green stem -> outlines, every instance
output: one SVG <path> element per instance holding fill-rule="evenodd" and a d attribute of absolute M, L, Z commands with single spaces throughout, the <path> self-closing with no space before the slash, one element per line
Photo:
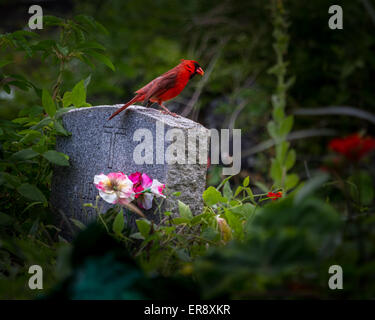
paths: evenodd
<path fill-rule="evenodd" d="M 64 57 L 61 57 L 60 60 L 60 67 L 58 77 L 56 82 L 53 88 L 53 94 L 52 99 L 55 101 L 57 97 L 60 90 L 60 88 L 63 82 L 62 74 L 63 74 L 65 64 L 64 59 Z"/>
<path fill-rule="evenodd" d="M 105 222 L 101 214 L 99 212 L 98 216 L 101 221 L 103 224 L 105 228 L 108 233 L 110 232 L 108 227 Z"/>

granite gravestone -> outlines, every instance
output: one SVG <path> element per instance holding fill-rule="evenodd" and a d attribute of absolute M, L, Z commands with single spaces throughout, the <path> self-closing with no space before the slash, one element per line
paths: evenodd
<path fill-rule="evenodd" d="M 127 174 L 137 171 L 148 174 L 152 179 L 156 178 L 167 186 L 167 199 L 163 201 L 161 209 L 177 214 L 177 199 L 189 205 L 193 214 L 201 212 L 203 206 L 202 195 L 205 188 L 207 165 L 207 155 L 210 131 L 194 121 L 181 117 L 175 117 L 161 113 L 159 110 L 137 106 L 132 106 L 111 120 L 106 120 L 121 105 L 101 106 L 75 109 L 64 114 L 62 121 L 65 128 L 70 132 L 70 137 L 57 137 L 56 150 L 69 155 L 70 167 L 55 167 L 53 173 L 51 203 L 60 220 L 60 226 L 66 231 L 69 218 L 73 218 L 87 224 L 97 215 L 93 209 L 82 206 L 86 203 L 95 203 L 98 192 L 93 183 L 94 176 L 98 174 L 121 171 Z M 158 220 L 153 209 L 144 212 L 149 220 Z M 103 212 L 113 206 L 100 199 L 100 204 Z M 177 197 L 171 194 L 176 192 L 182 193 Z"/>

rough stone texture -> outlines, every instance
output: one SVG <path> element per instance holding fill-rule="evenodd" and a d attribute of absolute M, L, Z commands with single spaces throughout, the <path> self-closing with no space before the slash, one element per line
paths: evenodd
<path fill-rule="evenodd" d="M 169 195 L 162 205 L 162 209 L 176 213 L 178 199 L 189 205 L 194 215 L 199 213 L 203 208 L 202 195 L 205 187 L 207 164 L 200 162 L 202 164 L 156 164 L 157 151 L 162 151 L 164 146 L 164 154 L 171 143 L 176 144 L 163 138 L 168 129 L 182 129 L 185 142 L 181 143 L 178 147 L 199 145 L 196 138 L 188 138 L 188 133 L 193 131 L 204 136 L 206 149 L 209 141 L 209 131 L 201 125 L 183 117 L 176 118 L 169 115 L 162 114 L 159 110 L 137 106 L 132 106 L 111 120 L 106 120 L 120 105 L 113 106 L 101 106 L 77 109 L 66 113 L 63 117 L 63 125 L 72 135 L 68 137 L 58 137 L 56 149 L 70 156 L 70 167 L 55 167 L 53 173 L 51 202 L 56 212 L 63 212 L 61 221 L 71 218 L 77 219 L 86 224 L 95 217 L 95 213 L 92 209 L 83 207 L 83 203 L 94 203 L 98 192 L 93 183 L 93 179 L 96 174 L 120 171 L 129 174 L 136 171 L 145 172 L 152 178 L 156 178 L 167 185 Z M 145 140 L 133 141 L 135 131 L 141 128 L 147 129 L 151 131 L 153 139 L 153 159 L 152 164 L 136 164 L 133 159 L 133 152 L 135 147 Z M 152 209 L 145 213 L 149 219 L 158 220 Z M 105 212 L 111 205 L 100 199 L 100 204 Z M 157 130 L 157 123 L 164 126 L 164 132 Z M 170 194 L 178 191 L 182 194 L 177 198 Z M 184 157 L 188 155 L 188 147 L 184 152 Z M 68 226 L 62 226 L 64 230 Z"/>

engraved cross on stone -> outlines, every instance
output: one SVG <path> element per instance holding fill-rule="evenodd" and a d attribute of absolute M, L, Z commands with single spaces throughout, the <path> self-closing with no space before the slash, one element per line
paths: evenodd
<path fill-rule="evenodd" d="M 126 129 L 124 128 L 117 128 L 112 125 L 106 124 L 103 126 L 104 132 L 104 143 L 108 146 L 109 146 L 108 154 L 108 158 L 107 165 L 108 169 L 112 169 L 113 167 L 114 154 L 115 150 L 115 146 L 117 139 L 119 135 L 126 135 Z"/>

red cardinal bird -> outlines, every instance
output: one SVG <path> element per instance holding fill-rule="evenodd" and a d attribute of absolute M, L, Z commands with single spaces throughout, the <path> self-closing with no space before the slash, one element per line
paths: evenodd
<path fill-rule="evenodd" d="M 163 102 L 171 99 L 177 96 L 185 87 L 190 79 L 194 77 L 197 74 L 204 75 L 204 71 L 195 60 L 184 60 L 184 58 L 180 64 L 153 80 L 149 83 L 135 92 L 136 94 L 133 99 L 132 99 L 111 115 L 108 120 L 109 120 L 127 108 L 127 107 L 136 102 L 143 102 L 148 107 L 153 103 L 157 103 L 165 110 L 161 112 L 176 116 L 176 114 L 171 112 L 164 106 Z"/>

